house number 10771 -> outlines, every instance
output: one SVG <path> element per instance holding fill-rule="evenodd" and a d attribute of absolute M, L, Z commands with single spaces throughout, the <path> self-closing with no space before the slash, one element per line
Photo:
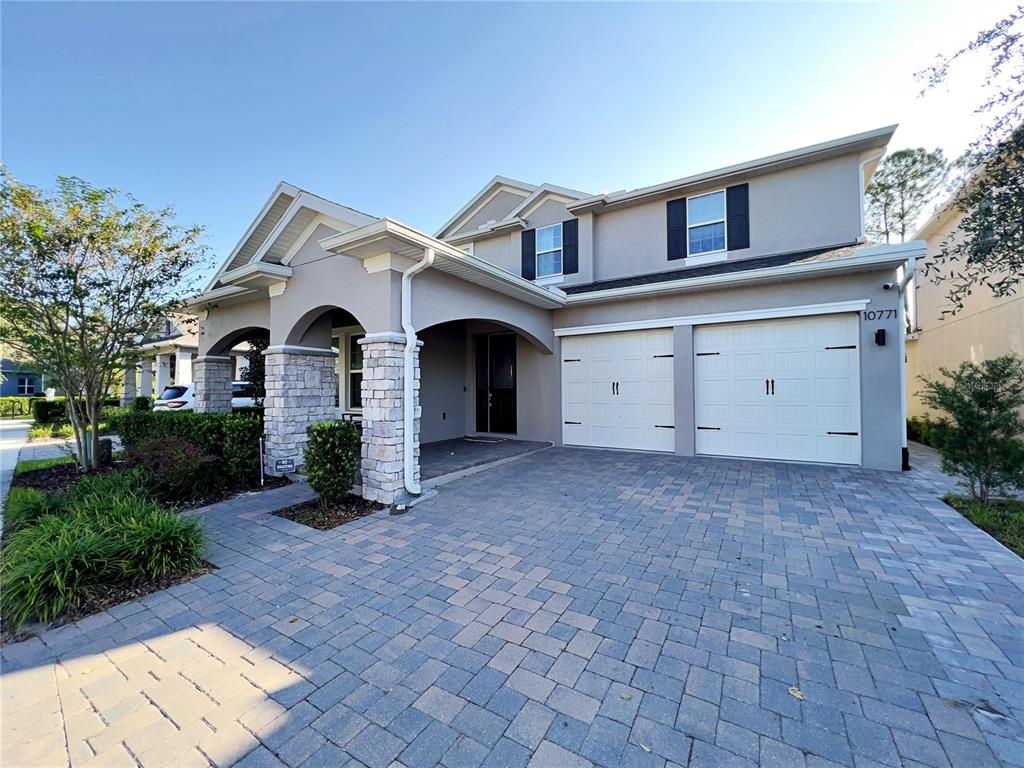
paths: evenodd
<path fill-rule="evenodd" d="M 870 320 L 893 319 L 897 317 L 897 309 L 885 309 L 883 310 L 867 310 L 863 311 L 863 316 L 865 320 Z"/>

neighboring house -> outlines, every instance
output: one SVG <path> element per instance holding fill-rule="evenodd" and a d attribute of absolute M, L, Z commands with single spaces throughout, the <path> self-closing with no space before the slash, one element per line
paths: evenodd
<path fill-rule="evenodd" d="M 45 395 L 44 377 L 25 363 L 3 358 L 0 362 L 0 396 L 6 397 L 11 396 L 41 396 Z"/>
<path fill-rule="evenodd" d="M 923 243 L 876 246 L 864 244 L 864 189 L 895 128 L 889 127 L 632 191 L 594 195 L 558 186 L 495 178 L 433 236 L 386 218 L 377 218 L 280 183 L 204 292 L 190 302 L 200 319 L 199 356 L 193 361 L 199 412 L 230 408 L 230 348 L 256 329 L 268 330 L 266 419 L 268 471 L 279 474 L 300 463 L 310 422 L 346 416 L 362 418 L 362 494 L 386 502 L 418 492 L 418 445 L 464 435 L 501 435 L 566 445 L 832 463 L 899 471 L 904 456 L 903 284 L 908 258 L 925 253 Z"/>
<path fill-rule="evenodd" d="M 949 287 L 944 281 L 935 282 L 936 275 L 924 275 L 924 264 L 918 264 L 913 284 L 914 289 L 910 303 L 911 331 L 907 339 L 907 380 L 908 416 L 913 417 L 927 416 L 929 410 L 918 395 L 922 385 L 920 378 L 935 379 L 940 376 L 939 368 L 955 369 L 965 361 L 979 362 L 1010 353 L 1024 357 L 1024 296 L 1020 292 L 1006 297 L 997 297 L 984 285 L 976 286 L 965 300 L 963 308 L 954 315 L 948 313 L 954 306 L 947 298 Z M 925 261 L 939 253 L 945 240 L 957 237 L 957 227 L 963 215 L 947 200 L 915 235 L 915 239 L 927 241 Z M 948 267 L 937 275 L 948 274 Z"/>
<path fill-rule="evenodd" d="M 136 368 L 125 370 L 122 391 L 122 401 L 126 403 L 138 396 L 148 397 L 157 396 L 170 384 L 193 384 L 192 361 L 198 350 L 198 323 L 194 317 L 180 313 L 173 313 L 157 324 L 138 341 L 142 360 Z M 232 375 L 236 379 L 244 363 L 245 345 L 238 345 L 230 352 L 234 364 Z"/>

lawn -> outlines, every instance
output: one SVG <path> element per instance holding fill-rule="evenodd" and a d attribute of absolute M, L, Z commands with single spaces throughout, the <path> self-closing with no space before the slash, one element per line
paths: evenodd
<path fill-rule="evenodd" d="M 20 460 L 17 464 L 15 470 L 15 476 L 28 472 L 36 470 L 47 469 L 57 466 L 75 463 L 75 458 L 69 455 L 49 458 Z"/>
<path fill-rule="evenodd" d="M 943 498 L 947 503 L 962 514 L 977 526 L 988 533 L 1020 556 L 1024 558 L 1024 500 L 1016 499 L 1005 499 L 993 501 L 987 505 L 959 494 L 949 493 Z"/>

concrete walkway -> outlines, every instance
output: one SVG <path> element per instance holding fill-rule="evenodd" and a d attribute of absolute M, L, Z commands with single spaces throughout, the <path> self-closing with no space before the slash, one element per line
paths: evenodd
<path fill-rule="evenodd" d="M 403 516 L 375 515 L 323 533 L 268 514 L 270 510 L 310 495 L 300 484 L 215 505 L 203 511 L 217 572 L 2 649 L 3 765 L 58 765 L 435 766 L 799 766 L 803 768 L 905 766 L 1024 766 L 1024 563 L 938 499 L 951 484 L 927 452 L 915 450 L 912 473 L 553 448 L 454 482 Z"/>
<path fill-rule="evenodd" d="M 31 419 L 5 419 L 0 421 L 0 511 L 6 503 L 6 499 L 22 447 L 27 444 L 27 436 L 32 424 Z"/>

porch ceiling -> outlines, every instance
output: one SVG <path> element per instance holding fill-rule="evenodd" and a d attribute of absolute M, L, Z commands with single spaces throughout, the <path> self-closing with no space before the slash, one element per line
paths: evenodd
<path fill-rule="evenodd" d="M 428 248 L 433 248 L 435 253 L 433 268 L 530 304 L 547 309 L 556 309 L 565 305 L 566 297 L 562 290 L 540 286 L 470 255 L 448 244 L 386 217 L 373 223 L 351 231 L 332 236 L 320 241 L 321 247 L 330 252 L 346 255 L 363 260 L 388 255 L 415 261 L 421 260 Z"/>

